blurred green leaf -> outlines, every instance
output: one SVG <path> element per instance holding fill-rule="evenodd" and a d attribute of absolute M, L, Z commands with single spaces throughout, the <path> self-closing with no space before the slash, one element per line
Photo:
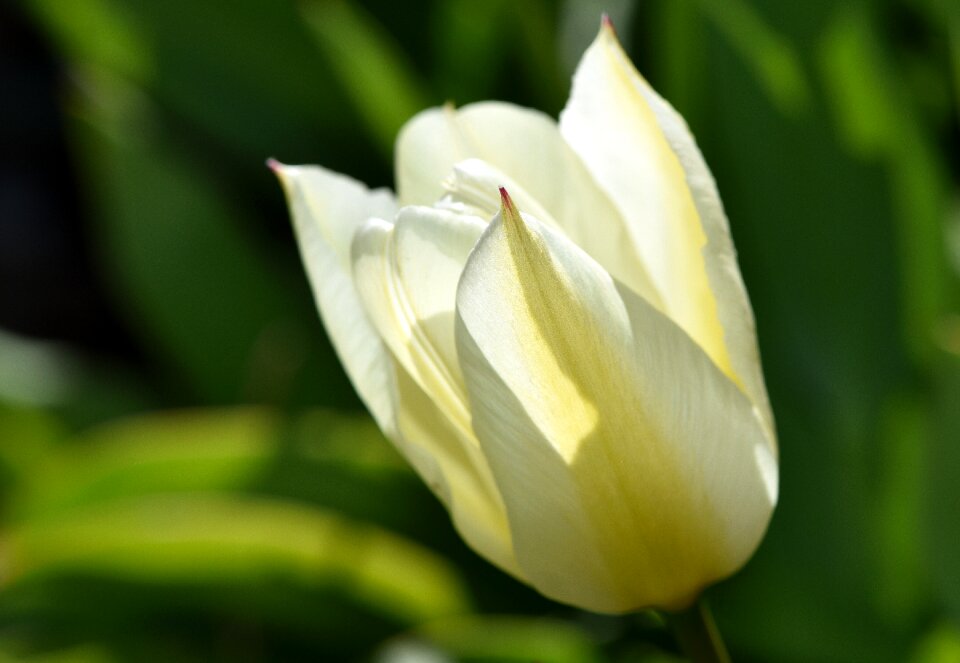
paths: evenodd
<path fill-rule="evenodd" d="M 38 654 L 23 653 L 17 650 L 26 648 L 22 646 L 5 647 L 4 643 L 0 640 L 0 663 L 112 663 L 121 660 L 114 656 L 106 649 L 96 645 L 84 645 L 66 648 Z"/>
<path fill-rule="evenodd" d="M 956 404 L 960 401 L 960 355 L 945 352 L 938 356 L 934 384 L 936 388 L 932 399 L 936 414 L 934 421 L 934 444 L 931 450 L 929 488 L 927 504 L 930 527 L 930 548 L 937 589 L 941 599 L 955 624 L 960 624 L 960 519 L 956 518 L 960 510 L 960 485 L 957 481 L 960 471 L 960 411 Z"/>
<path fill-rule="evenodd" d="M 534 660 L 540 663 L 591 663 L 603 660 L 598 646 L 583 630 L 568 622 L 554 619 L 486 616 L 468 616 L 431 622 L 418 628 L 415 635 L 460 662 L 520 663 Z"/>
<path fill-rule="evenodd" d="M 242 211 L 232 203 L 210 171 L 201 168 L 178 147 L 160 139 L 165 128 L 147 99 L 138 90 L 101 71 L 91 70 L 85 77 L 86 94 L 79 100 L 79 144 L 88 179 L 96 195 L 102 256 L 111 277 L 111 283 L 133 322 L 169 379 L 186 378 L 198 397 L 211 403 L 250 399 L 283 402 L 293 397 L 301 375 L 317 375 L 321 367 L 308 363 L 318 356 L 319 324 L 306 299 L 295 297 L 301 276 L 296 262 L 284 266 L 266 253 L 262 238 L 253 235 Z M 323 395 L 315 384 L 311 394 Z"/>
<path fill-rule="evenodd" d="M 960 663 L 960 629 L 947 625 L 943 625 L 934 629 L 922 638 L 916 650 L 910 659 L 910 663 Z"/>
<path fill-rule="evenodd" d="M 226 155 L 241 154 L 259 165 L 266 156 L 282 153 L 286 159 L 305 160 L 324 141 L 342 145 L 342 127 L 352 125 L 348 116 L 335 112 L 335 99 L 325 92 L 333 82 L 291 2 L 264 3 L 258 0 L 236 0 L 227 6 L 207 0 L 168 0 L 162 4 L 146 0 L 27 0 L 26 5 L 47 29 L 73 66 L 96 67 L 138 86 L 191 125 L 215 138 Z M 311 84 L 304 84 L 300 71 L 310 71 Z"/>
<path fill-rule="evenodd" d="M 644 73 L 656 88 L 684 117 L 690 126 L 698 126 L 702 122 L 701 113 L 709 112 L 704 103 L 703 97 L 706 91 L 704 80 L 707 62 L 705 50 L 703 44 L 705 25 L 704 15 L 693 2 L 657 2 L 644 18 L 655 27 L 649 31 L 649 40 L 654 54 L 651 58 L 650 71 Z"/>
<path fill-rule="evenodd" d="M 121 498 L 188 491 L 237 491 L 282 497 L 321 505 L 352 517 L 373 521 L 419 537 L 436 535 L 430 524 L 438 518 L 446 519 L 438 505 L 369 419 L 313 410 L 291 420 L 267 409 L 187 410 L 146 415 L 96 427 L 34 463 L 29 477 L 10 495 L 10 517 L 19 524 L 64 517 L 64 513 Z"/>
<path fill-rule="evenodd" d="M 302 5 L 305 18 L 320 46 L 327 55 L 329 65 L 338 76 L 341 86 L 347 93 L 385 154 L 392 155 L 394 142 L 401 126 L 411 117 L 428 105 L 428 99 L 418 75 L 408 63 L 402 50 L 396 45 L 387 31 L 358 6 L 339 0 L 308 1 Z"/>
<path fill-rule="evenodd" d="M 5 546 L 7 588 L 65 574 L 90 574 L 147 583 L 193 583 L 241 586 L 280 577 L 303 587 L 338 592 L 401 623 L 416 624 L 429 619 L 466 612 L 470 603 L 456 574 L 441 558 L 393 534 L 319 510 L 271 500 L 209 495 L 169 495 L 110 501 L 70 513 L 68 517 L 37 522 L 8 531 Z"/>
<path fill-rule="evenodd" d="M 533 106 L 553 117 L 557 116 L 565 104 L 571 82 L 556 59 L 558 33 L 552 3 L 542 0 L 528 0 L 522 3 L 507 2 L 508 11 L 504 24 L 505 28 L 514 30 L 510 44 L 514 50 L 514 57 L 525 74 L 522 89 L 511 93 L 516 102 Z"/>
<path fill-rule="evenodd" d="M 212 411 L 196 410 L 145 416 L 101 426 L 47 457 L 34 471 L 30 479 L 14 497 L 11 516 L 14 522 L 26 523 L 58 516 L 64 511 L 118 498 L 162 492 L 242 488 L 260 470 L 276 446 L 280 420 L 274 413 L 258 409 L 232 411 Z"/>
<path fill-rule="evenodd" d="M 66 432 L 58 420 L 43 410 L 13 406 L 0 402 L 0 464 L 0 492 L 2 507 L 0 515 L 4 520 L 9 516 L 9 498 L 6 494 L 36 467 L 55 444 L 65 436 Z"/>
<path fill-rule="evenodd" d="M 954 85 L 954 106 L 957 112 L 958 121 L 960 118 L 960 10 L 955 9 L 948 26 L 948 36 L 952 61 L 952 78 Z"/>
<path fill-rule="evenodd" d="M 437 11 L 432 15 L 431 32 L 434 42 L 434 67 L 436 72 L 437 86 L 444 100 L 459 105 L 489 98 L 493 91 L 497 76 L 506 61 L 504 45 L 509 36 L 503 28 L 507 9 L 507 0 L 488 0 L 482 3 L 471 0 L 451 0 L 437 5 Z"/>
<path fill-rule="evenodd" d="M 856 149 L 883 160 L 891 181 L 894 207 L 899 223 L 899 266 L 902 276 L 900 297 L 903 310 L 903 332 L 916 359 L 926 358 L 932 348 L 935 331 L 946 306 L 946 258 L 943 239 L 946 216 L 946 168 L 925 132 L 895 71 L 886 57 L 867 4 L 850 4 L 838 10 L 822 41 L 820 62 L 843 137 Z"/>
<path fill-rule="evenodd" d="M 960 4 L 952 0 L 913 0 L 919 9 L 925 13 L 930 25 L 943 30 L 943 34 L 946 44 L 946 55 L 948 62 L 944 73 L 951 82 L 948 86 L 952 88 L 952 105 L 958 121 L 960 118 Z"/>
<path fill-rule="evenodd" d="M 878 446 L 879 464 L 875 522 L 878 529 L 876 559 L 878 566 L 876 587 L 878 606 L 885 619 L 894 627 L 915 624 L 927 610 L 930 594 L 930 579 L 925 565 L 929 557 L 925 515 L 930 440 L 932 435 L 929 406 L 917 397 L 892 398 L 887 407 Z"/>
<path fill-rule="evenodd" d="M 150 79 L 155 73 L 155 64 L 151 45 L 142 26 L 138 24 L 129 7 L 112 0 L 76 0 L 72 2 L 63 2 L 59 0 L 28 0 L 23 4 L 33 11 L 39 22 L 47 27 L 62 50 L 70 59 L 109 69 L 132 79 L 142 81 Z"/>
<path fill-rule="evenodd" d="M 697 5 L 727 39 L 738 52 L 772 100 L 782 112 L 792 115 L 797 115 L 805 110 L 810 101 L 810 87 L 800 59 L 791 43 L 775 31 L 746 0 L 695 0 Z"/>

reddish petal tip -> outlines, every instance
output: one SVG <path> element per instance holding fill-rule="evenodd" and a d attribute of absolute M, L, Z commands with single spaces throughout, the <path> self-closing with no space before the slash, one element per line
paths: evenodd
<path fill-rule="evenodd" d="M 499 188 L 501 199 L 501 215 L 505 223 L 510 227 L 520 223 L 521 217 L 511 197 L 504 186 Z"/>
<path fill-rule="evenodd" d="M 280 162 L 275 159 L 271 157 L 266 160 L 266 165 L 269 169 L 275 173 L 278 173 L 282 166 Z"/>
<path fill-rule="evenodd" d="M 606 12 L 603 12 L 601 18 L 601 29 L 605 29 L 610 31 L 616 37 L 616 30 L 610 17 Z"/>
<path fill-rule="evenodd" d="M 501 202 L 503 207 L 508 210 L 513 210 L 514 206 L 511 198 L 505 187 L 500 186 L 499 190 L 501 198 Z"/>

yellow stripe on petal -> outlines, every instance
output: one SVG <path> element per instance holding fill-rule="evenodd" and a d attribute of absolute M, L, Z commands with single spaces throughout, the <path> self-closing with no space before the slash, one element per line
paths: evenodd
<path fill-rule="evenodd" d="M 569 366 L 589 359 L 588 347 L 595 338 L 590 327 L 578 319 L 578 309 L 557 298 L 556 293 L 572 291 L 572 284 L 565 283 L 562 275 L 551 269 L 538 269 L 550 264 L 549 251 L 539 236 L 529 231 L 506 190 L 501 188 L 503 225 L 516 282 L 524 287 L 512 292 L 509 305 L 527 308 L 528 320 L 536 324 L 514 329 L 526 350 L 523 366 L 517 376 L 537 377 L 535 382 L 523 386 L 528 389 L 540 391 L 550 396 L 542 402 L 546 407 L 534 414 L 538 427 L 567 461 L 575 457 L 579 445 L 598 425 L 598 410 L 582 386 L 575 381 L 573 376 L 588 376 L 592 374 L 589 366 L 571 372 Z"/>
<path fill-rule="evenodd" d="M 560 118 L 561 133 L 583 160 L 601 188 L 605 190 L 626 220 L 634 244 L 663 298 L 665 312 L 690 335 L 732 380 L 739 382 L 740 378 L 732 367 L 702 253 L 708 242 L 683 169 L 665 137 L 656 116 L 640 91 L 646 84 L 623 53 L 611 27 L 605 23 L 599 35 L 583 57 L 575 75 L 570 99 Z"/>
<path fill-rule="evenodd" d="M 502 211 L 486 231 L 468 261 L 457 292 L 457 346 L 473 416 L 472 425 L 504 501 L 518 564 L 526 580 L 549 597 L 601 612 L 624 612 L 650 606 L 677 608 L 689 603 L 705 586 L 735 571 L 748 557 L 762 537 L 776 498 L 776 464 L 768 449 L 765 430 L 751 403 L 681 328 L 640 297 L 615 282 L 603 268 L 566 237 L 533 218 L 518 213 L 506 194 Z"/>

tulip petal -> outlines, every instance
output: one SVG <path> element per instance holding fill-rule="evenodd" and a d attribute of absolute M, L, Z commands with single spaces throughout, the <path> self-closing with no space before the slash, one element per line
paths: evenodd
<path fill-rule="evenodd" d="M 666 313 L 692 337 L 724 372 L 736 381 L 759 408 L 772 432 L 772 419 L 759 361 L 752 311 L 741 278 L 726 218 L 712 176 L 683 119 L 642 78 L 621 48 L 611 27 L 605 23 L 578 66 L 570 99 L 560 118 L 560 130 L 626 219 L 630 232 L 655 284 L 664 296 Z"/>
<path fill-rule="evenodd" d="M 395 444 L 449 511 L 453 523 L 461 537 L 477 552 L 498 567 L 516 577 L 521 576 L 515 558 L 504 506 L 491 474 L 488 464 L 472 432 L 458 428 L 401 366 L 397 365 L 397 434 L 392 438 Z"/>
<path fill-rule="evenodd" d="M 522 217 L 508 207 L 487 229 L 467 263 L 457 294 L 457 344 L 477 435 L 505 503 L 517 561 L 526 579 L 547 596 L 602 612 L 623 612 L 649 606 L 676 608 L 688 603 L 708 584 L 733 572 L 746 561 L 762 537 L 776 498 L 776 467 L 760 417 L 743 393 L 674 322 L 615 281 L 596 261 L 563 236 L 531 217 Z"/>
<path fill-rule="evenodd" d="M 503 185 L 523 199 L 524 209 L 537 212 L 541 221 L 554 223 L 620 280 L 659 306 L 660 298 L 628 234 L 622 216 L 596 184 L 580 159 L 563 140 L 555 121 L 543 113 L 500 102 L 482 102 L 468 105 L 459 110 L 448 107 L 424 111 L 406 124 L 397 141 L 397 159 L 398 197 L 403 204 L 433 205 L 450 189 L 458 202 L 465 185 L 473 185 L 473 191 L 468 202 L 491 217 L 499 207 L 498 187 Z"/>
<path fill-rule="evenodd" d="M 329 337 L 354 386 L 381 428 L 389 434 L 394 428 L 395 415 L 391 398 L 393 387 L 392 361 L 379 337 L 367 317 L 350 275 L 350 246 L 354 232 L 370 217 L 385 216 L 390 219 L 397 209 L 392 194 L 385 190 L 371 191 L 355 180 L 316 166 L 289 166 L 275 164 L 274 168 L 284 187 L 291 211 L 303 261 L 306 266 L 320 314 Z"/>
<path fill-rule="evenodd" d="M 477 218 L 425 207 L 406 207 L 399 211 L 393 224 L 377 219 L 372 219 L 356 233 L 352 250 L 354 281 L 371 321 L 397 361 L 398 427 L 401 439 L 397 444 L 448 508 L 456 526 L 469 545 L 502 568 L 516 575 L 505 511 L 488 466 L 470 426 L 465 393 L 454 341 L 454 309 L 457 283 L 468 255 L 487 224 Z"/>
<path fill-rule="evenodd" d="M 301 251 L 326 329 L 355 387 L 382 429 L 449 510 L 457 530 L 472 547 L 506 571 L 517 575 L 504 509 L 476 440 L 453 425 L 386 347 L 365 310 L 350 274 L 350 241 L 367 219 L 382 217 L 393 218 L 396 207 L 388 191 L 368 191 L 361 183 L 319 167 L 295 167 L 277 165 L 276 169 L 288 196 Z M 448 310 L 452 310 L 457 278 L 444 274 L 437 286 L 447 285 Z M 430 311 L 429 288 L 424 288 L 417 301 L 423 312 Z M 402 251 L 401 265 L 409 261 L 410 251 Z M 447 263 L 432 261 L 428 263 L 446 269 Z M 452 316 L 447 341 L 452 346 Z M 412 247 L 415 237 L 402 243 Z M 411 277 L 420 292 L 421 283 Z"/>
<path fill-rule="evenodd" d="M 426 207 L 405 207 L 398 214 L 394 224 L 375 219 L 365 224 L 355 236 L 352 253 L 354 281 L 373 324 L 393 354 L 425 392 L 462 428 L 469 429 L 469 416 L 454 341 L 454 311 L 457 281 L 469 254 L 486 225 L 478 218 Z"/>

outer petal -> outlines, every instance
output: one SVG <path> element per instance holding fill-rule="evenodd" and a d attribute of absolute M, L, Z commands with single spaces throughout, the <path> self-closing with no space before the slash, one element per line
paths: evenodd
<path fill-rule="evenodd" d="M 772 432 L 772 420 L 757 352 L 753 316 L 738 268 L 726 218 L 713 179 L 683 119 L 639 75 L 620 46 L 612 29 L 605 24 L 577 68 L 570 100 L 560 119 L 561 132 L 626 218 L 635 243 L 664 299 L 667 314 L 695 339 L 720 368 L 738 382 L 762 412 Z"/>
<path fill-rule="evenodd" d="M 369 217 L 392 216 L 397 208 L 392 195 L 388 190 L 371 191 L 355 180 L 316 166 L 287 166 L 276 164 L 275 169 L 285 189 L 292 215 L 303 261 L 307 270 L 322 320 L 333 345 L 353 384 L 381 428 L 389 434 L 394 431 L 393 378 L 392 362 L 383 344 L 367 317 L 350 275 L 350 246 L 353 234 Z"/>
<path fill-rule="evenodd" d="M 418 115 L 405 126 L 397 141 L 397 167 L 398 195 L 403 204 L 432 205 L 451 188 L 455 198 L 464 194 L 463 185 L 475 184 L 478 188 L 468 201 L 492 216 L 499 206 L 498 186 L 505 186 L 512 192 L 523 186 L 524 209 L 533 210 L 532 201 L 542 210 L 541 221 L 555 224 L 619 279 L 658 304 L 660 295 L 652 290 L 651 281 L 628 235 L 623 218 L 594 181 L 582 162 L 564 141 L 554 120 L 542 113 L 501 102 L 484 102 L 468 105 L 459 110 L 448 107 L 428 110 Z"/>
<path fill-rule="evenodd" d="M 371 191 L 354 180 L 319 167 L 298 167 L 275 165 L 287 194 L 302 254 L 326 330 L 356 389 L 381 427 L 446 506 L 460 534 L 475 549 L 507 572 L 517 573 L 503 507 L 475 440 L 467 444 L 461 430 L 452 423 L 389 351 L 369 318 L 351 276 L 350 242 L 360 227 L 373 217 L 393 218 L 397 208 L 389 191 Z M 450 281 L 447 307 L 452 309 L 456 279 Z"/>
<path fill-rule="evenodd" d="M 401 366 L 397 366 L 397 435 L 394 442 L 446 507 L 458 532 L 475 551 L 508 573 L 519 577 L 503 503 L 494 483 L 487 463 L 472 433 L 463 430 L 450 421 L 432 398 L 424 392 Z"/>
<path fill-rule="evenodd" d="M 457 292 L 458 346 L 474 418 L 473 425 L 505 501 L 517 559 L 524 577 L 547 596 L 601 612 L 622 612 L 650 606 L 681 607 L 706 585 L 735 571 L 752 553 L 763 534 L 776 499 L 776 467 L 763 426 L 751 403 L 682 330 L 642 299 L 618 287 L 601 266 L 565 238 L 531 218 L 508 214 L 493 221 L 469 260 Z"/>

